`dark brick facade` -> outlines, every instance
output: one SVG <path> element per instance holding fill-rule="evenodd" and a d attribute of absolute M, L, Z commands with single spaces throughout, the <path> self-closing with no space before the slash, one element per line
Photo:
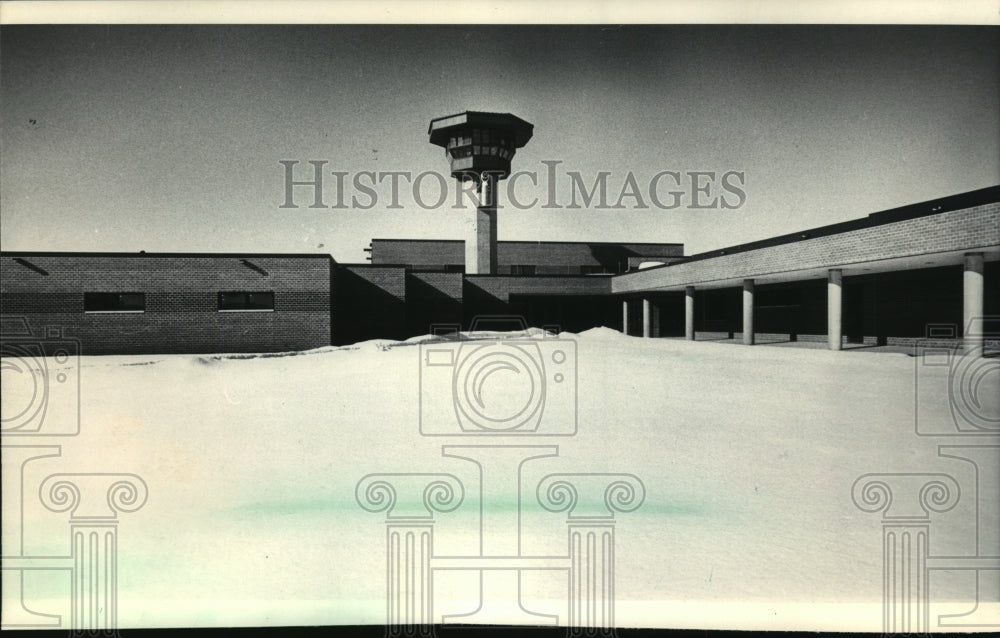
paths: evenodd
<path fill-rule="evenodd" d="M 610 278 L 601 276 L 536 276 L 532 277 L 485 275 L 470 275 L 465 278 L 463 305 L 465 314 L 464 324 L 468 324 L 473 317 L 487 315 L 509 315 L 523 317 L 529 326 L 558 326 L 560 330 L 575 332 L 598 326 L 617 326 L 619 313 L 615 310 L 620 306 L 610 294 Z"/>
<path fill-rule="evenodd" d="M 414 335 L 429 334 L 434 331 L 435 326 L 463 324 L 464 288 L 464 279 L 462 273 L 422 272 L 410 272 L 406 279 L 406 306 L 408 333 Z"/>
<path fill-rule="evenodd" d="M 512 266 L 533 266 L 535 274 L 562 275 L 590 274 L 600 272 L 612 274 L 625 272 L 631 266 L 650 258 L 660 261 L 675 261 L 683 256 L 683 244 L 643 243 L 500 241 L 497 248 L 498 274 L 512 274 Z M 464 242 L 460 240 L 409 240 L 373 239 L 371 246 L 372 265 L 405 265 L 411 268 L 443 270 L 447 267 L 458 268 L 464 264 Z"/>
<path fill-rule="evenodd" d="M 438 326 L 459 326 L 467 331 L 477 317 L 490 316 L 521 317 L 532 326 L 557 325 L 563 330 L 576 331 L 600 325 L 611 325 L 615 321 L 617 302 L 610 294 L 610 278 L 601 276 L 539 276 L 465 275 L 461 273 L 409 271 L 402 266 L 338 265 L 334 279 L 334 343 L 338 345 L 379 338 L 396 339 L 431 333 Z"/>
<path fill-rule="evenodd" d="M 67 338 L 79 340 L 82 354 L 173 353 L 206 353 L 304 350 L 330 344 L 331 327 L 331 257 L 324 255 L 283 256 L 265 255 L 200 256 L 153 254 L 78 254 L 4 253 L 0 258 L 0 313 L 6 318 L 23 317 L 34 334 L 43 334 L 46 327 L 60 328 Z M 124 313 L 93 313 L 84 311 L 85 292 L 144 292 L 145 311 Z M 274 311 L 220 312 L 218 296 L 221 291 L 273 291 Z"/>
<path fill-rule="evenodd" d="M 403 339 L 407 337 L 406 310 L 406 268 L 397 266 L 338 265 L 334 275 L 334 292 L 333 299 L 334 327 L 332 343 L 342 345 L 379 338 L 386 339 Z"/>

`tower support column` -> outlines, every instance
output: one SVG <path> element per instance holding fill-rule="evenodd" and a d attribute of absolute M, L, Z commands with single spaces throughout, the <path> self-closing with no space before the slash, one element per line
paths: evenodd
<path fill-rule="evenodd" d="M 466 254 L 465 265 L 467 274 L 496 274 L 498 265 L 497 252 L 497 205 L 496 192 L 498 181 L 496 174 L 484 173 L 478 187 L 480 200 L 470 222 L 471 228 L 466 240 L 465 249 Z"/>
<path fill-rule="evenodd" d="M 629 334 L 628 330 L 629 318 L 629 302 L 627 298 L 622 298 L 622 333 L 627 336 Z"/>
<path fill-rule="evenodd" d="M 496 274 L 498 269 L 497 246 L 497 188 L 499 181 L 507 178 L 511 173 L 511 161 L 517 149 L 522 148 L 532 137 L 533 125 L 509 113 L 467 112 L 432 119 L 428 131 L 430 143 L 444 149 L 450 164 L 451 176 L 463 184 L 462 192 L 467 192 L 465 187 L 471 179 L 475 183 L 479 198 L 475 211 L 468 210 L 466 219 L 467 231 L 465 238 L 465 273 L 470 274 Z"/>

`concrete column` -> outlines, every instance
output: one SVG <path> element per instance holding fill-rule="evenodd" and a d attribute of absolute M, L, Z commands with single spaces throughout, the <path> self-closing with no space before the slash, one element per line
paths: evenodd
<path fill-rule="evenodd" d="M 745 279 L 743 282 L 743 321 L 742 325 L 743 333 L 743 341 L 745 345 L 754 345 L 753 323 L 754 309 L 754 295 L 755 285 L 753 279 Z"/>
<path fill-rule="evenodd" d="M 628 335 L 629 313 L 629 303 L 627 298 L 622 300 L 622 317 L 623 325 L 622 332 L 624 335 Z"/>
<path fill-rule="evenodd" d="M 828 343 L 831 350 L 840 350 L 842 346 L 842 271 L 838 269 L 829 269 L 828 274 L 828 284 L 827 288 L 828 298 Z"/>
<path fill-rule="evenodd" d="M 977 349 L 982 350 L 983 344 L 983 328 L 982 319 L 984 311 L 984 258 L 982 253 L 967 253 L 965 256 L 963 282 L 964 303 L 963 326 L 963 334 L 966 352 Z"/>
<path fill-rule="evenodd" d="M 643 298 L 642 302 L 643 334 L 643 338 L 650 338 L 652 334 L 651 330 L 652 326 L 651 315 L 651 303 L 649 297 Z"/>
<path fill-rule="evenodd" d="M 687 286 L 685 290 L 685 339 L 695 341 L 694 314 L 694 298 L 695 290 L 694 286 Z"/>
<path fill-rule="evenodd" d="M 465 242 L 465 273 L 470 274 L 495 274 L 497 270 L 497 201 L 496 197 L 497 175 L 484 174 L 479 186 L 480 202 L 475 211 L 469 211 L 471 218 L 468 223 L 470 227 Z"/>

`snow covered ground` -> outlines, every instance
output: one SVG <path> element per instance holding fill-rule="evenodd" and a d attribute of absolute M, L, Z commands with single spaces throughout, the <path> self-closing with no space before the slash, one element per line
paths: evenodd
<path fill-rule="evenodd" d="M 851 499 L 855 479 L 869 472 L 943 472 L 953 475 L 964 491 L 956 508 L 933 517 L 932 553 L 957 555 L 975 552 L 975 476 L 967 463 L 937 456 L 939 440 L 916 436 L 916 405 L 923 420 L 949 422 L 948 367 L 921 366 L 921 359 L 903 355 L 643 339 L 596 329 L 561 338 L 575 342 L 575 374 L 570 366 L 560 386 L 548 381 L 538 435 L 506 438 L 421 436 L 421 426 L 436 400 L 447 414 L 455 389 L 438 370 L 421 369 L 430 338 L 326 348 L 290 356 L 152 356 L 84 357 L 80 363 L 82 430 L 76 437 L 45 442 L 64 445 L 60 455 L 25 465 L 24 485 L 35 486 L 53 472 L 129 472 L 141 475 L 150 489 L 146 506 L 119 519 L 119 627 L 385 623 L 385 515 L 365 512 L 354 499 L 357 481 L 369 473 L 450 472 L 464 483 L 467 499 L 453 512 L 436 515 L 435 555 L 475 554 L 478 541 L 478 470 L 470 461 L 442 455 L 442 445 L 558 445 L 558 455 L 524 464 L 522 553 L 554 555 L 566 552 L 566 515 L 542 511 L 535 498 L 536 482 L 551 472 L 625 472 L 641 478 L 647 494 L 641 508 L 615 516 L 617 626 L 882 630 L 882 527 L 880 514 L 862 512 Z M 25 487 L 24 554 L 65 554 L 68 550 L 67 517 L 39 507 L 34 487 Z M 538 572 L 523 580 L 525 607 L 566 620 L 566 578 L 564 572 Z M 968 611 L 976 589 L 969 572 L 943 572 L 931 579 L 932 614 Z M 435 617 L 475 609 L 473 572 L 435 572 Z M 66 573 L 27 574 L 24 595 L 32 609 L 69 614 Z M 508 374 L 508 386 L 484 383 L 485 401 L 511 400 L 525 378 Z M 978 394 L 988 402 L 1000 394 L 1000 374 L 990 373 Z M 568 427 L 577 416 L 575 436 L 543 436 L 551 428 Z M 532 340 L 548 358 L 555 342 L 535 332 Z M 996 487 L 993 502 L 981 524 L 996 525 Z M 10 493 L 4 485 L 4 516 L 10 517 Z"/>

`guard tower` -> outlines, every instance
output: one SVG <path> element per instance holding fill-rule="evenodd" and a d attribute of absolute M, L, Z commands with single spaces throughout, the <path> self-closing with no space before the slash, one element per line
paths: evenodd
<path fill-rule="evenodd" d="M 512 159 L 517 149 L 523 147 L 532 137 L 533 125 L 511 114 L 467 111 L 459 114 L 433 119 L 428 130 L 431 143 L 444 148 L 450 161 L 452 176 L 460 181 L 474 180 L 480 197 L 472 223 L 471 236 L 465 240 L 465 271 L 469 274 L 494 274 L 497 270 L 497 201 L 496 190 L 499 181 L 509 176 Z"/>

